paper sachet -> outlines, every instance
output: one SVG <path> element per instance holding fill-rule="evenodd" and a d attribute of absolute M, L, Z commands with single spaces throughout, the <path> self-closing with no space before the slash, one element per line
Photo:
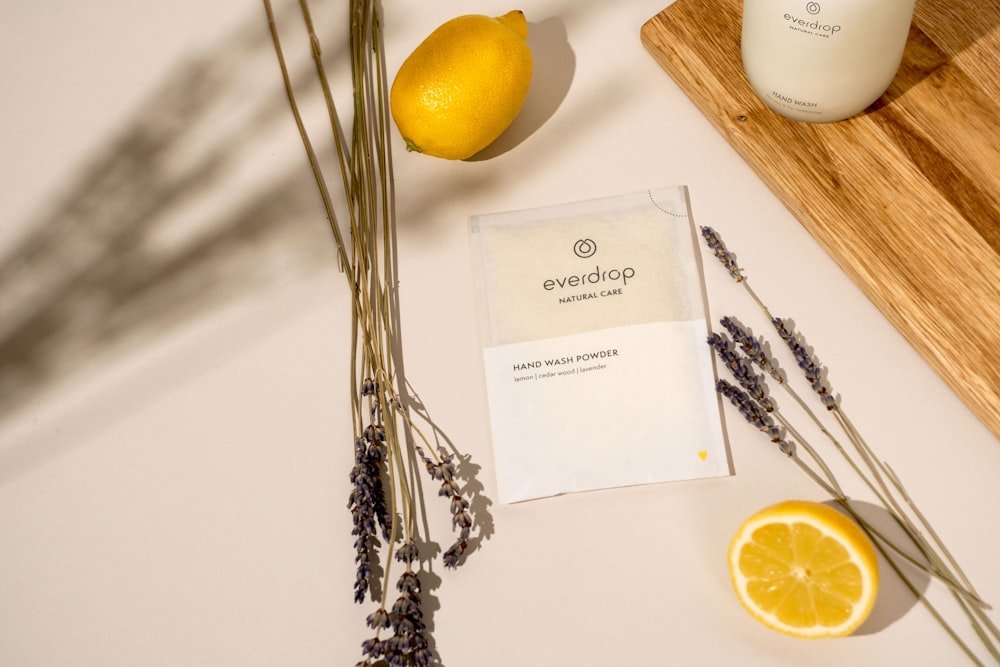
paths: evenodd
<path fill-rule="evenodd" d="M 709 329 L 686 188 L 678 187 L 529 210 L 473 216 L 470 228 L 499 501 L 509 503 L 565 493 L 732 474 L 721 423 L 710 350 L 705 342 Z"/>

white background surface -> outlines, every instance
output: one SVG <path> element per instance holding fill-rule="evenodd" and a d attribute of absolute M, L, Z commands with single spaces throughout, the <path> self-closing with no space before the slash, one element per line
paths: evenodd
<path fill-rule="evenodd" d="M 325 221 L 287 108 L 260 4 L 231 1 L 158 3 L 4 3 L 0 8 L 0 454 L 0 664 L 13 666 L 347 665 L 356 663 L 370 605 L 355 606 L 347 474 L 352 461 L 347 402 L 349 303 Z M 761 506 L 789 498 L 826 499 L 749 427 L 725 411 L 736 472 L 733 478 L 579 494 L 511 506 L 495 503 L 484 387 L 471 290 L 467 222 L 471 214 L 532 207 L 676 184 L 689 185 L 696 224 L 718 228 L 776 314 L 793 318 L 830 370 L 830 380 L 863 433 L 897 471 L 986 599 L 1000 604 L 996 527 L 1000 523 L 999 444 L 889 325 L 737 156 L 639 44 L 639 26 L 667 4 L 664 0 L 611 3 L 541 0 L 526 5 L 536 77 L 522 116 L 485 158 L 456 164 L 394 150 L 399 218 L 399 274 L 406 376 L 440 432 L 477 466 L 484 540 L 462 568 L 451 572 L 431 561 L 429 619 L 445 667 L 647 664 L 724 665 L 957 665 L 965 660 L 930 617 L 888 574 L 874 616 L 856 637 L 807 643 L 768 632 L 743 612 L 731 592 L 723 559 L 728 539 L 742 519 Z M 505 13 L 507 4 L 445 1 L 386 3 L 389 72 L 431 29 L 459 13 Z M 344 2 L 313 7 L 337 90 L 345 106 Z M 754 309 L 713 259 L 704 267 L 712 316 L 737 315 L 764 332 Z M 428 492 L 429 539 L 447 548 L 451 540 L 445 504 Z M 278 3 L 286 44 L 296 59 L 304 46 L 292 3 Z"/>

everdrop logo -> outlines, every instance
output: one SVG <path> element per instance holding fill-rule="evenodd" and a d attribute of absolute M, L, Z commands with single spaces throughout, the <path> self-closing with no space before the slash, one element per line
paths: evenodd
<path fill-rule="evenodd" d="M 584 270 L 580 273 L 547 279 L 542 282 L 543 289 L 547 291 L 570 288 L 580 288 L 607 282 L 620 283 L 620 287 L 600 291 L 601 296 L 607 296 L 621 294 L 621 290 L 636 276 L 636 270 L 632 267 L 602 269 L 598 264 L 590 271 Z M 593 257 L 597 251 L 597 245 L 592 239 L 583 238 L 576 241 L 573 246 L 573 251 L 576 256 L 582 259 Z M 560 303 L 596 298 L 598 293 L 594 291 L 560 298 Z"/>
<path fill-rule="evenodd" d="M 828 38 L 836 34 L 841 31 L 842 26 L 838 24 L 825 24 L 820 18 L 812 18 L 821 12 L 821 7 L 819 3 L 815 2 L 810 2 L 805 5 L 805 10 L 810 16 L 810 18 L 800 18 L 788 13 L 784 14 L 784 19 L 788 22 L 791 29 L 811 35 Z"/>
<path fill-rule="evenodd" d="M 574 244 L 573 251 L 576 256 L 585 259 L 591 257 L 596 253 L 597 247 L 596 243 L 590 239 L 580 239 Z"/>

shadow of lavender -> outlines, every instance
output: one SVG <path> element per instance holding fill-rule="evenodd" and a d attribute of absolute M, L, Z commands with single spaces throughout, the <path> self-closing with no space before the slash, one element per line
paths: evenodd
<path fill-rule="evenodd" d="M 26 232 L 0 255 L 0 424 L 70 378 L 99 368 L 132 346 L 142 346 L 233 300 L 250 298 L 277 282 L 290 281 L 337 266 L 336 252 L 313 176 L 298 143 L 291 166 L 266 160 L 263 178 L 246 176 L 246 162 L 271 155 L 276 142 L 298 141 L 281 80 L 268 27 L 262 14 L 174 72 L 136 112 L 133 117 L 63 188 L 63 194 L 32 218 Z M 488 500 L 473 477 L 479 468 L 461 456 L 421 405 L 417 406 L 439 444 L 445 443 L 460 457 L 460 475 L 469 489 L 477 526 L 470 553 L 493 533 Z M 0 451 L 0 484 L 74 445 L 66 438 L 60 445 L 40 447 L 30 441 L 7 443 Z M 289 63 L 299 102 L 321 98 L 312 60 L 300 48 L 297 60 Z M 318 37 L 336 46 L 323 54 L 329 71 L 346 65 L 348 55 L 341 25 L 334 25 Z M 302 23 L 295 4 L 288 4 L 277 20 L 295 31 Z M 323 164 L 334 163 L 332 142 L 322 141 L 317 151 Z M 402 358 L 397 369 L 405 383 Z M 343 312 L 344 326 L 349 326 L 349 312 Z"/>
<path fill-rule="evenodd" d="M 68 377 L 130 342 L 158 335 L 227 300 L 251 294 L 268 278 L 266 267 L 282 263 L 304 273 L 319 270 L 331 260 L 331 247 L 316 241 L 327 232 L 317 223 L 317 195 L 305 169 L 284 171 L 224 206 L 213 202 L 221 184 L 233 178 L 262 138 L 288 122 L 287 104 L 280 94 L 249 95 L 250 63 L 271 55 L 265 27 L 258 22 L 243 28 L 172 75 L 108 144 L 63 189 L 64 194 L 42 211 L 0 260 L 0 420 L 7 418 L 56 381 Z"/>

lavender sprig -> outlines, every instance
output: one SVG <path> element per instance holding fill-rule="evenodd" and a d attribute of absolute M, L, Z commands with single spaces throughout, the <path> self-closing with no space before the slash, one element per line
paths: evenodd
<path fill-rule="evenodd" d="M 369 596 L 380 605 L 367 619 L 376 636 L 365 643 L 363 666 L 377 662 L 393 665 L 425 665 L 433 663 L 420 610 L 419 588 L 413 586 L 421 562 L 414 540 L 418 527 L 425 524 L 419 488 L 412 488 L 415 442 L 428 444 L 405 409 L 401 396 L 408 384 L 397 370 L 402 347 L 398 338 L 399 313 L 394 195 L 389 135 L 391 131 L 381 4 L 372 0 L 348 0 L 347 7 L 349 70 L 353 93 L 350 128 L 341 122 L 311 15 L 308 0 L 298 2 L 304 25 L 304 32 L 330 122 L 332 150 L 329 157 L 340 171 L 339 190 L 335 197 L 318 152 L 314 147 L 299 107 L 270 0 L 262 0 L 291 114 L 299 133 L 332 235 L 339 265 L 348 289 L 353 333 L 349 355 L 354 456 L 348 505 L 352 514 L 356 564 L 354 598 L 360 602 Z M 450 476 L 446 492 L 459 541 L 444 554 L 447 567 L 457 566 L 468 547 L 472 518 L 468 503 L 458 488 L 450 458 L 439 462 L 436 450 L 430 455 Z M 405 564 L 406 571 L 400 579 L 400 597 L 388 611 L 384 597 L 396 560 Z M 385 541 L 385 554 L 379 554 L 378 527 Z M 390 639 L 379 639 L 380 631 L 393 630 Z"/>
<path fill-rule="evenodd" d="M 371 563 L 377 559 L 377 516 L 384 507 L 382 484 L 380 477 L 381 450 L 378 443 L 371 443 L 362 437 L 355 438 L 355 464 L 350 473 L 349 477 L 352 487 L 349 497 L 348 506 L 352 514 L 353 523 L 352 534 L 355 538 L 354 547 L 356 552 L 355 561 L 357 566 L 354 593 L 355 602 L 360 603 L 364 601 L 369 590 L 369 578 L 371 574 Z"/>
<path fill-rule="evenodd" d="M 713 228 L 705 226 L 701 228 L 701 233 L 707 245 L 713 252 L 715 256 L 726 268 L 734 279 L 738 282 L 743 282 L 745 278 L 734 256 L 726 247 L 721 238 Z"/>
<path fill-rule="evenodd" d="M 826 381 L 823 368 L 787 319 L 774 317 L 750 286 L 746 275 L 714 229 L 702 226 L 701 233 L 708 247 L 737 283 L 741 284 L 766 317 L 788 349 L 819 401 L 834 418 L 861 459 L 865 469 L 857 463 L 792 387 L 784 380 L 758 340 L 749 335 L 733 318 L 723 318 L 722 323 L 736 344 L 718 333 L 709 336 L 708 342 L 743 389 L 720 379 L 716 389 L 738 409 L 745 419 L 767 435 L 792 460 L 855 518 L 905 584 L 975 664 L 983 664 L 920 590 L 912 584 L 893 556 L 901 557 L 944 583 L 992 657 L 1000 664 L 1000 632 L 983 611 L 991 607 L 979 597 L 945 546 L 914 503 L 891 468 L 877 457 L 844 412 Z M 830 470 L 775 406 L 768 412 L 755 398 L 767 394 L 761 377 L 748 371 L 749 359 L 781 384 L 809 416 L 896 521 L 924 560 L 918 560 L 888 539 L 857 513 Z M 794 443 L 776 433 L 777 422 L 794 434 L 827 475 L 828 483 L 797 456 Z M 904 509 L 906 504 L 935 541 L 928 541 Z M 903 498 L 896 500 L 893 490 Z"/>
<path fill-rule="evenodd" d="M 366 657 L 357 667 L 369 667 L 380 659 L 392 667 L 429 667 L 436 664 L 435 656 L 429 646 L 420 598 L 421 587 L 418 575 L 409 568 L 399 578 L 396 587 L 400 594 L 388 611 L 382 607 L 367 618 L 368 625 L 376 631 L 374 636 L 362 642 L 362 654 Z M 385 639 L 380 638 L 381 631 L 391 629 L 392 635 Z"/>
<path fill-rule="evenodd" d="M 829 411 L 836 407 L 836 400 L 823 378 L 823 370 L 816 359 L 802 343 L 800 334 L 789 328 L 788 322 L 782 318 L 772 318 L 772 324 L 779 336 L 785 343 L 794 356 L 798 366 L 803 372 L 813 391 L 819 396 L 822 403 Z"/>
<path fill-rule="evenodd" d="M 777 445 L 780 451 L 790 457 L 794 455 L 794 445 L 783 438 L 781 429 L 775 423 L 769 412 L 765 409 L 746 392 L 734 386 L 725 380 L 721 379 L 717 381 L 716 390 L 730 401 L 739 411 L 746 421 L 768 436 L 771 442 Z"/>
<path fill-rule="evenodd" d="M 732 317 L 727 316 L 721 319 L 720 323 L 728 332 L 734 343 L 739 346 L 745 355 L 773 379 L 781 384 L 785 381 L 780 372 L 776 363 L 765 350 L 758 339 L 753 336 Z"/>
<path fill-rule="evenodd" d="M 708 338 L 708 344 L 714 349 L 721 360 L 741 386 L 753 399 L 760 408 L 767 412 L 773 412 L 775 406 L 772 400 L 768 397 L 762 377 L 754 372 L 753 366 L 746 357 L 738 353 L 729 339 L 719 333 L 712 333 Z"/>
<path fill-rule="evenodd" d="M 457 540 L 445 551 L 442 557 L 445 567 L 456 568 L 468 547 L 473 520 L 470 510 L 470 503 L 462 494 L 456 473 L 456 467 L 454 463 L 454 455 L 450 454 L 436 461 L 428 457 L 422 448 L 416 447 L 417 451 L 421 458 L 429 475 L 432 479 L 442 482 L 438 494 L 449 499 L 449 507 L 452 517 L 452 528 L 458 530 Z"/>

